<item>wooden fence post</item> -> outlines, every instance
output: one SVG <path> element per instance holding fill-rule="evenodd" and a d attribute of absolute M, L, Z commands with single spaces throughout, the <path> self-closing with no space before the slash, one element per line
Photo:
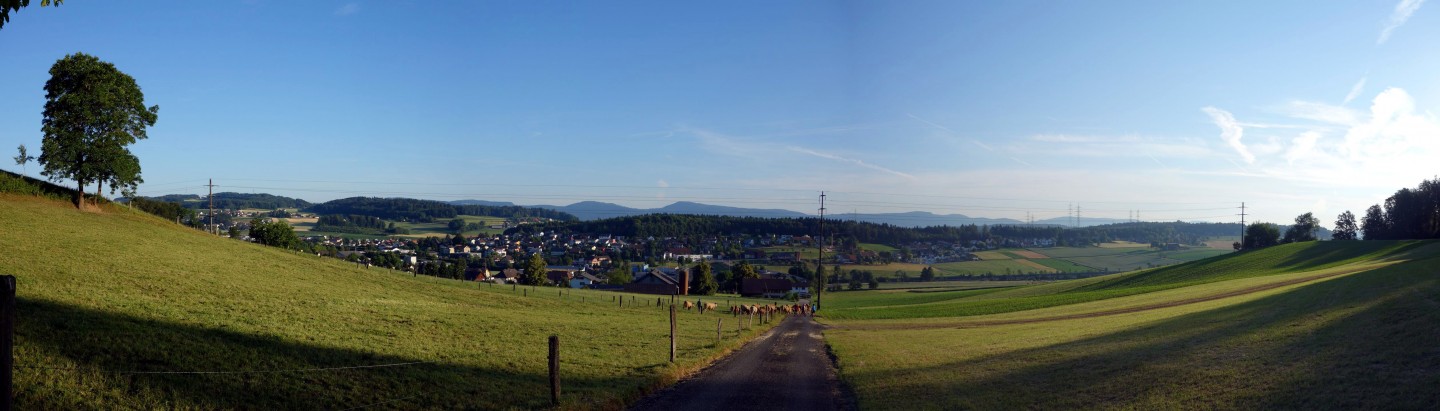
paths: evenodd
<path fill-rule="evenodd" d="M 9 411 L 13 409 L 13 355 L 15 314 L 16 308 L 15 298 L 16 292 L 16 278 L 12 275 L 0 276 L 0 301 L 0 369 L 0 385 L 4 386 L 5 396 L 0 404 L 0 410 Z"/>
<path fill-rule="evenodd" d="M 669 361 L 674 364 L 676 353 L 676 306 L 672 304 L 669 308 L 670 326 L 670 348 Z"/>
<path fill-rule="evenodd" d="M 718 345 L 720 343 L 721 339 L 723 320 L 723 318 L 717 318 L 716 344 Z"/>
<path fill-rule="evenodd" d="M 551 335 L 548 340 L 549 342 L 549 372 L 550 390 L 552 405 L 560 405 L 560 399 L 559 359 L 559 339 L 558 335 Z"/>

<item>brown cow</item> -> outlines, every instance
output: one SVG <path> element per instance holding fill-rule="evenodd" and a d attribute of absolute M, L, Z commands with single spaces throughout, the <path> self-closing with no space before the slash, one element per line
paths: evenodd
<path fill-rule="evenodd" d="M 701 312 L 702 314 L 706 311 L 710 311 L 717 310 L 718 308 L 718 304 L 716 303 L 705 303 L 700 307 L 702 308 Z"/>
<path fill-rule="evenodd" d="M 683 307 L 683 308 L 688 310 L 693 308 L 695 307 L 694 303 L 693 303 L 689 301 L 682 301 Z"/>

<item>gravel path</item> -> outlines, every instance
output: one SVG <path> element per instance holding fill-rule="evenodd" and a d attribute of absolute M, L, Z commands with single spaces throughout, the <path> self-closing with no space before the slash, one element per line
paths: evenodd
<path fill-rule="evenodd" d="M 851 410 L 854 403 L 842 390 L 821 335 L 823 327 L 807 317 L 792 315 L 775 328 L 708 368 L 635 404 L 631 410 L 735 411 L 742 410 Z"/>

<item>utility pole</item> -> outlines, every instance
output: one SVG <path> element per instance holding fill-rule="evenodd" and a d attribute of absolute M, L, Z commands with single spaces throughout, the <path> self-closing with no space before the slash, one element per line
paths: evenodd
<path fill-rule="evenodd" d="M 215 210 L 214 207 L 213 188 L 214 186 L 212 177 L 207 185 L 209 188 L 209 222 L 207 226 L 207 231 L 218 235 L 218 230 L 215 230 L 214 221 Z"/>
<path fill-rule="evenodd" d="M 1241 211 L 1239 215 L 1241 219 L 1240 222 L 1240 242 L 1243 249 L 1246 229 L 1245 224 L 1245 218 L 1246 214 L 1245 211 L 1246 207 L 1243 201 L 1240 209 Z"/>
<path fill-rule="evenodd" d="M 1080 206 L 1077 205 L 1075 209 L 1075 221 L 1076 227 L 1079 227 L 1081 223 L 1081 210 Z"/>
<path fill-rule="evenodd" d="M 823 250 L 824 245 L 823 238 L 824 217 L 826 209 L 824 203 L 826 195 L 822 191 L 819 198 L 820 202 L 819 214 L 820 218 L 819 223 L 819 234 L 817 240 L 818 245 L 816 279 L 815 283 L 820 286 L 816 287 L 815 306 L 817 310 L 820 306 L 821 296 L 825 290 L 823 277 L 824 273 Z"/>

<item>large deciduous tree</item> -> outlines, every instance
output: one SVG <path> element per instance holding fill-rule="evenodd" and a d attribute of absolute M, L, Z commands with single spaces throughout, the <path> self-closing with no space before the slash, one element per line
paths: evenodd
<path fill-rule="evenodd" d="M 1383 210 L 1379 205 L 1373 205 L 1367 209 L 1366 215 L 1362 219 L 1361 228 L 1364 239 L 1369 240 L 1374 240 L 1389 239 L 1389 226 Z"/>
<path fill-rule="evenodd" d="M 295 234 L 293 228 L 282 220 L 270 220 L 259 218 L 252 220 L 249 232 L 249 236 L 257 242 L 264 245 L 286 249 L 294 249 L 299 248 L 301 242 Z"/>
<path fill-rule="evenodd" d="M 1279 226 L 1269 223 L 1253 223 L 1246 228 L 1242 249 L 1249 250 L 1257 249 L 1272 246 L 1278 244 L 1280 239 Z"/>
<path fill-rule="evenodd" d="M 1332 240 L 1356 240 L 1358 229 L 1356 220 L 1354 214 L 1348 210 L 1338 215 L 1335 224 L 1335 228 L 1332 234 Z"/>
<path fill-rule="evenodd" d="M 1308 212 L 1296 217 L 1293 225 L 1288 228 L 1285 233 L 1282 242 L 1286 243 L 1312 241 L 1317 239 L 1315 234 L 1319 227 L 1319 220 L 1314 217 L 1312 213 Z"/>
<path fill-rule="evenodd" d="M 43 138 L 39 162 L 44 168 L 41 174 L 53 180 L 69 178 L 77 183 L 76 206 L 83 207 L 83 193 L 86 182 L 96 182 L 97 197 L 106 182 L 125 191 L 131 190 L 141 182 L 139 161 L 128 149 L 129 145 L 147 137 L 146 128 L 154 125 L 158 117 L 158 106 L 145 107 L 141 89 L 132 77 L 120 71 L 112 64 L 83 53 L 76 53 L 60 59 L 50 69 L 51 79 L 45 83 L 46 96 L 42 124 Z"/>

